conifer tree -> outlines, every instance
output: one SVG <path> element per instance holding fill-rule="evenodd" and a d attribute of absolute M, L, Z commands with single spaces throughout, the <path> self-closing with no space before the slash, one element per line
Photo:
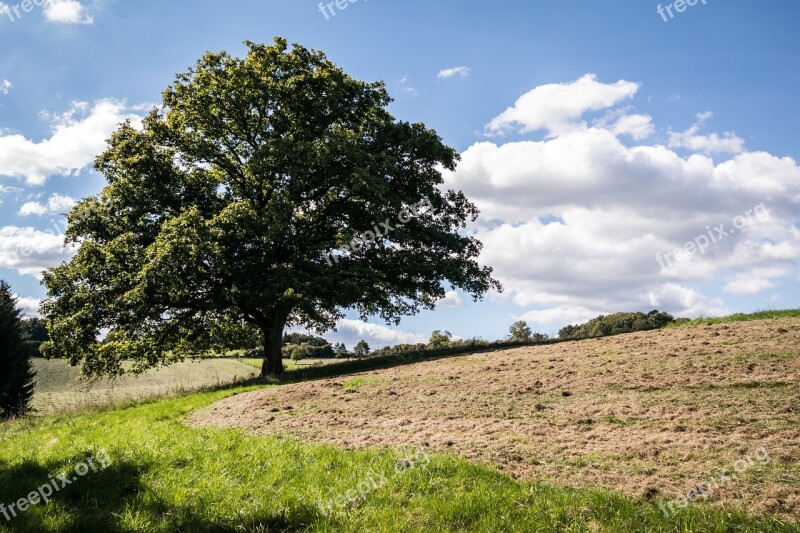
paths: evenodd
<path fill-rule="evenodd" d="M 33 395 L 35 374 L 33 367 L 30 350 L 26 347 L 22 326 L 21 311 L 17 306 L 17 300 L 7 282 L 0 280 L 0 420 L 24 416 L 30 409 L 30 403 Z"/>

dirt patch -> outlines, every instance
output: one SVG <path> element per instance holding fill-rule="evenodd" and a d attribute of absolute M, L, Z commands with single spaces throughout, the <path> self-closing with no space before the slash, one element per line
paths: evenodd
<path fill-rule="evenodd" d="M 516 477 L 578 487 L 604 487 L 646 499 L 684 495 L 697 484 L 718 478 L 720 469 L 734 474 L 737 461 L 763 447 L 770 459 L 757 461 L 712 491 L 711 501 L 739 504 L 750 510 L 800 516 L 800 319 L 789 318 L 637 333 L 602 339 L 516 349 L 437 360 L 332 379 L 290 385 L 234 396 L 192 415 L 189 424 L 248 428 L 258 434 L 278 434 L 351 448 L 423 445 L 494 466 Z"/>

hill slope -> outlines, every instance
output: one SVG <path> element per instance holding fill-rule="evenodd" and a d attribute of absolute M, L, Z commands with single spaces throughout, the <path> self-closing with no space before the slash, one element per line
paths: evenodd
<path fill-rule="evenodd" d="M 308 441 L 334 444 L 351 448 L 423 445 L 433 450 L 448 450 L 475 461 L 491 464 L 517 477 L 577 487 L 605 487 L 638 497 L 666 499 L 685 494 L 699 483 L 718 481 L 709 501 L 740 505 L 751 511 L 770 511 L 797 516 L 800 511 L 800 318 L 787 318 L 731 324 L 714 324 L 449 358 L 332 379 L 295 384 L 233 396 L 191 416 L 191 424 L 250 428 L 254 433 L 292 435 Z M 754 462 L 734 477 L 720 479 L 720 469 L 734 475 L 737 462 L 763 448 L 769 459 Z"/>

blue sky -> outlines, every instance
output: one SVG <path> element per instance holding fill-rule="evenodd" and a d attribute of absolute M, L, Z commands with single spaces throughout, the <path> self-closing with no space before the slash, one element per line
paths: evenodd
<path fill-rule="evenodd" d="M 475 304 L 463 295 L 450 294 L 437 310 L 405 319 L 398 328 L 360 324 L 350 316 L 329 339 L 351 343 L 363 337 L 377 345 L 428 338 L 432 329 L 447 329 L 459 337 L 502 338 L 513 320 L 524 317 L 537 330 L 554 334 L 562 325 L 613 311 L 661 309 L 688 316 L 799 306 L 800 175 L 797 133 L 800 129 L 800 35 L 796 30 L 800 4 L 792 0 L 699 0 L 679 13 L 672 1 L 659 4 L 675 16 L 664 21 L 654 0 L 511 2 L 358 0 L 323 16 L 318 2 L 299 0 L 184 1 L 54 0 L 25 12 L 14 0 L 1 1 L 0 14 L 0 276 L 8 280 L 28 310 L 45 295 L 37 277 L 40 270 L 70 257 L 60 244 L 64 212 L 74 200 L 98 193 L 105 181 L 90 166 L 116 122 L 142 115 L 172 80 L 208 50 L 244 53 L 243 40 L 270 42 L 277 35 L 322 51 L 353 76 L 367 81 L 384 80 L 395 100 L 390 109 L 398 119 L 424 122 L 464 156 L 457 172 L 446 176 L 448 186 L 463 189 L 484 214 L 470 230 L 486 244 L 481 261 L 494 267 L 507 291 Z M 707 233 L 722 224 L 726 236 L 697 251 Z M 662 258 L 688 242 L 696 243 L 678 260 Z"/>

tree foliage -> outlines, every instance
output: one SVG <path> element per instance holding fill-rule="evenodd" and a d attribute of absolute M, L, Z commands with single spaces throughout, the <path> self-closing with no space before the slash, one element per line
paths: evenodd
<path fill-rule="evenodd" d="M 353 355 L 358 358 L 367 357 L 370 353 L 370 348 L 367 342 L 362 339 L 355 346 L 353 351 Z"/>
<path fill-rule="evenodd" d="M 533 334 L 532 330 L 526 321 L 520 320 L 512 324 L 509 329 L 509 340 L 517 342 L 530 342 Z"/>
<path fill-rule="evenodd" d="M 264 345 L 263 375 L 282 373 L 281 345 L 284 326 L 294 325 L 322 331 L 333 328 L 345 309 L 356 309 L 363 319 L 376 315 L 395 325 L 402 316 L 433 308 L 449 284 L 479 299 L 491 288 L 501 289 L 488 268 L 476 263 L 482 244 L 462 231 L 479 213 L 461 192 L 442 189 L 441 169 L 454 169 L 459 156 L 424 125 L 398 121 L 385 110 L 391 101 L 382 83 L 367 83 L 351 78 L 322 54 L 277 38 L 272 46 L 249 43 L 246 58 L 236 58 L 225 52 L 207 54 L 163 92 L 163 104 L 146 117 L 141 128 L 125 123 L 111 137 L 108 148 L 94 163 L 109 183 L 99 195 L 83 200 L 69 213 L 66 240 L 80 247 L 72 260 L 45 273 L 48 297 L 41 306 L 52 338 L 42 346 L 47 357 L 64 357 L 90 375 L 121 375 L 123 361 L 132 360 L 132 373 L 211 351 L 222 352 L 243 347 L 255 327 Z M 364 233 L 391 226 L 367 248 L 354 246 L 331 263 L 323 258 Z M 400 225 L 395 220 L 423 200 L 431 208 Z M 115 329 L 114 341 L 102 343 L 97 340 L 103 329 Z"/>
<path fill-rule="evenodd" d="M 37 318 L 28 318 L 21 321 L 21 328 L 27 349 L 32 356 L 37 357 L 41 357 L 41 345 L 49 339 L 44 320 Z"/>
<path fill-rule="evenodd" d="M 569 325 L 561 329 L 558 335 L 559 339 L 575 339 L 595 337 L 646 330 L 659 329 L 676 320 L 673 316 L 665 312 L 654 310 L 646 314 L 641 312 L 629 313 L 618 313 L 606 316 L 601 315 L 584 324 L 576 325 Z"/>
<path fill-rule="evenodd" d="M 452 334 L 448 331 L 443 332 L 439 330 L 434 330 L 432 333 L 428 343 L 428 348 L 435 349 L 439 348 L 446 347 L 451 343 L 452 339 Z"/>
<path fill-rule="evenodd" d="M 25 415 L 30 409 L 30 402 L 33 396 L 35 372 L 33 368 L 30 351 L 26 346 L 21 317 L 21 311 L 17 306 L 17 300 L 6 281 L 0 281 L 0 419 L 6 419 Z"/>

